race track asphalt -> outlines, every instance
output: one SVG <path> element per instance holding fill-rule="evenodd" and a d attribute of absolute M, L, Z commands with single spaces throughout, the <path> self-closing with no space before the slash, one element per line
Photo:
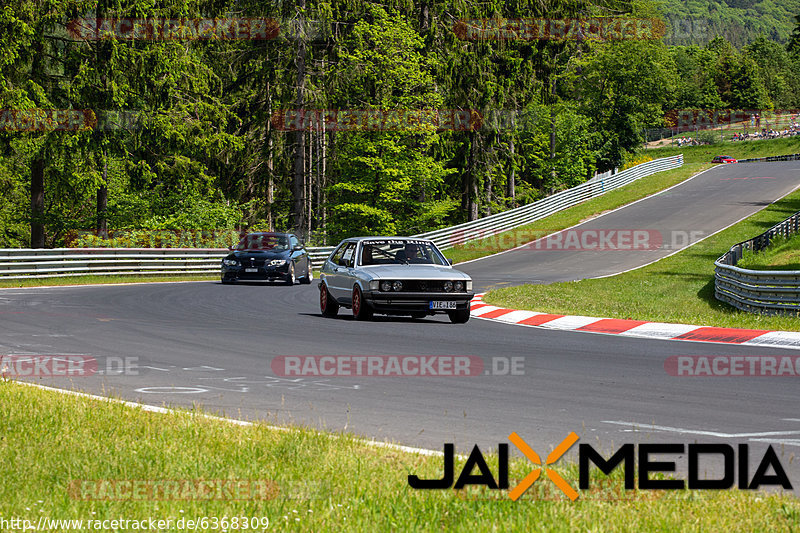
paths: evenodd
<path fill-rule="evenodd" d="M 372 322 L 355 322 L 345 309 L 336 320 L 319 316 L 317 287 L 254 283 L 223 286 L 216 282 L 10 289 L 0 291 L 0 355 L 83 355 L 98 359 L 100 372 L 87 377 L 28 379 L 42 384 L 112 395 L 153 405 L 200 406 L 216 414 L 280 424 L 295 423 L 437 450 L 446 442 L 455 442 L 458 449 L 494 448 L 516 430 L 536 451 L 547 453 L 571 431 L 606 452 L 627 441 L 749 443 L 754 454 L 773 443 L 791 475 L 800 486 L 800 465 L 788 459 L 800 450 L 800 414 L 798 410 L 798 377 L 685 378 L 668 375 L 664 360 L 673 355 L 795 355 L 793 350 L 629 338 L 598 334 L 527 328 L 474 319 L 464 325 L 452 325 L 443 317 L 419 320 L 378 317 Z M 706 236 L 766 206 L 800 185 L 800 162 L 718 166 L 673 189 L 585 223 L 580 230 L 645 229 L 671 236 L 681 231 Z M 645 264 L 674 251 L 670 249 L 587 251 L 526 248 L 463 265 L 480 290 L 508 283 L 545 282 L 603 275 Z M 275 357 L 300 355 L 401 356 L 457 355 L 479 358 L 487 371 L 516 359 L 523 373 L 461 377 L 282 377 L 271 365 Z M 702 465 L 713 473 L 719 465 Z"/>

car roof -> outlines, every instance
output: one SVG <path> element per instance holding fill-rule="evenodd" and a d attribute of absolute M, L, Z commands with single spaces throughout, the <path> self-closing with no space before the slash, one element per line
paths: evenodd
<path fill-rule="evenodd" d="M 353 237 L 345 239 L 346 241 L 353 242 L 358 242 L 366 240 L 409 240 L 418 241 L 433 242 L 428 239 L 416 237 L 400 236 L 360 236 L 358 237 Z"/>
<path fill-rule="evenodd" d="M 283 236 L 289 236 L 294 234 L 287 233 L 271 232 L 258 231 L 256 232 L 251 232 L 246 234 L 246 236 L 249 235 L 264 235 Z"/>

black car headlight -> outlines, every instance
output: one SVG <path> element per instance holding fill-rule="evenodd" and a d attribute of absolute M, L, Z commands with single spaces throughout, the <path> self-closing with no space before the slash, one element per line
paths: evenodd
<path fill-rule="evenodd" d="M 403 287 L 403 285 L 401 281 L 394 281 L 392 284 L 392 289 L 393 287 L 394 291 L 401 291 Z"/>
<path fill-rule="evenodd" d="M 225 266 L 238 266 L 239 264 L 237 260 L 233 259 L 223 259 L 221 263 Z"/>
<path fill-rule="evenodd" d="M 455 291 L 457 291 L 459 292 L 464 290 L 464 286 L 463 282 L 459 281 L 455 281 L 453 286 Z"/>
<path fill-rule="evenodd" d="M 270 261 L 270 266 L 278 266 L 283 264 L 287 261 L 283 259 L 275 259 Z"/>
<path fill-rule="evenodd" d="M 448 280 L 449 281 L 445 281 L 443 285 L 443 288 L 445 292 L 450 292 L 452 291 L 454 286 L 453 282 Z"/>
<path fill-rule="evenodd" d="M 392 290 L 392 283 L 388 281 L 384 281 L 380 283 L 380 290 L 384 292 L 388 292 Z"/>

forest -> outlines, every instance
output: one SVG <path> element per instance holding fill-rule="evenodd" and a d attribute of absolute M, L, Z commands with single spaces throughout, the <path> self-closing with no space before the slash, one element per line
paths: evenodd
<path fill-rule="evenodd" d="M 601 172 L 635 163 L 647 129 L 666 127 L 670 114 L 685 109 L 800 109 L 800 16 L 782 23 L 793 29 L 783 38 L 766 32 L 738 37 L 701 18 L 680 22 L 660 4 L 636 1 L 460 0 L 326 0 L 265 1 L 239 0 L 9 0 L 0 11 L 0 247 L 125 246 L 176 245 L 159 237 L 183 231 L 205 236 L 191 244 L 216 247 L 225 231 L 272 230 L 296 232 L 310 245 L 326 245 L 356 234 L 414 234 L 477 218 L 530 202 L 583 182 Z M 674 45 L 677 29 L 703 33 Z"/>

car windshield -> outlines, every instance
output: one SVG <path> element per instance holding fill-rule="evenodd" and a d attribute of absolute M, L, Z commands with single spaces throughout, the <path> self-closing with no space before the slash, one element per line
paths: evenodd
<path fill-rule="evenodd" d="M 363 266 L 393 264 L 421 264 L 444 265 L 448 264 L 436 247 L 431 242 L 416 240 L 390 239 L 373 239 L 362 241 L 362 245 L 359 264 Z"/>
<path fill-rule="evenodd" d="M 246 235 L 242 238 L 236 248 L 238 250 L 258 250 L 285 251 L 288 247 L 288 237 L 283 235 L 254 233 Z"/>

